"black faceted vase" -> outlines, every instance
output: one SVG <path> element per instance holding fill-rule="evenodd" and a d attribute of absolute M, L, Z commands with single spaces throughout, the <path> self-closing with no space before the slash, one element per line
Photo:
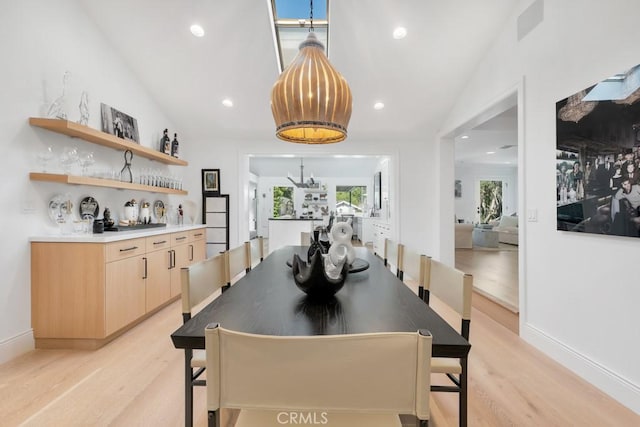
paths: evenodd
<path fill-rule="evenodd" d="M 297 286 L 311 298 L 322 299 L 330 298 L 343 287 L 349 268 L 349 264 L 345 263 L 338 278 L 334 279 L 329 278 L 326 274 L 323 263 L 322 251 L 319 249 L 314 252 L 308 264 L 301 260 L 297 254 L 294 254 L 292 262 L 292 269 L 294 280 Z"/>

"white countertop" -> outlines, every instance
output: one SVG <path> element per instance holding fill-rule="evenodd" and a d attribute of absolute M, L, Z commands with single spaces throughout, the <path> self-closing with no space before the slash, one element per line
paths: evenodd
<path fill-rule="evenodd" d="M 108 231 L 102 233 L 88 234 L 67 234 L 69 235 L 56 234 L 33 236 L 30 237 L 30 242 L 59 242 L 82 243 L 105 243 L 151 236 L 169 233 L 188 231 L 207 227 L 203 224 L 196 224 L 192 225 L 168 225 L 165 227 L 160 227 L 148 229 L 125 231 L 112 232 Z"/>

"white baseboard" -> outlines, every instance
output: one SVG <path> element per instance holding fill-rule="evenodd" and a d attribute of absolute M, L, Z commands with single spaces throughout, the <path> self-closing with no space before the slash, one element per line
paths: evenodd
<path fill-rule="evenodd" d="M 529 324 L 524 324 L 520 331 L 520 337 L 534 346 L 559 363 L 636 413 L 640 415 L 640 386 L 635 384 L 604 366 L 586 357 L 570 347 Z"/>
<path fill-rule="evenodd" d="M 0 364 L 5 363 L 27 352 L 34 350 L 35 346 L 34 338 L 32 329 L 31 329 L 23 333 L 0 342 Z"/>

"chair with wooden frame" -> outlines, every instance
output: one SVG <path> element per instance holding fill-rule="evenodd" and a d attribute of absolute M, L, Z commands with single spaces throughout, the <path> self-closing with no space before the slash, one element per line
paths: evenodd
<path fill-rule="evenodd" d="M 251 249 L 249 241 L 232 249 L 224 251 L 226 268 L 226 284 L 223 289 L 223 292 L 228 289 L 235 280 L 238 275 L 249 272 L 251 269 Z"/>
<path fill-rule="evenodd" d="M 391 239 L 385 238 L 384 245 L 384 254 L 383 259 L 384 265 L 389 267 L 393 272 L 393 268 L 395 268 L 395 273 L 398 278 L 400 271 L 398 267 L 400 260 L 399 243 Z"/>
<path fill-rule="evenodd" d="M 428 305 L 431 294 L 455 311 L 461 318 L 460 334 L 468 341 L 469 340 L 473 282 L 473 276 L 437 261 L 426 256 L 425 270 L 424 300 Z M 467 364 L 465 360 L 449 358 L 432 358 L 432 373 L 445 374 L 454 385 L 431 385 L 431 391 L 438 392 L 454 392 L 459 393 L 459 409 L 460 425 L 466 425 L 467 415 Z"/>
<path fill-rule="evenodd" d="M 418 296 L 424 300 L 425 287 L 424 289 L 427 264 L 426 266 L 427 259 L 426 255 L 420 254 L 414 250 L 400 243 L 398 250 L 399 254 L 398 260 L 399 279 L 408 285 L 417 285 Z"/>
<path fill-rule="evenodd" d="M 192 316 L 193 309 L 207 299 L 212 296 L 226 284 L 225 270 L 226 271 L 224 254 L 221 253 L 210 258 L 203 260 L 181 269 L 181 293 L 183 322 L 187 322 Z M 206 386 L 206 381 L 199 378 L 206 368 L 206 360 L 205 351 L 185 349 L 185 425 L 191 427 L 193 419 L 193 386 Z"/>
<path fill-rule="evenodd" d="M 263 237 L 259 236 L 249 241 L 250 249 L 250 267 L 253 268 L 263 261 L 265 255 L 264 250 L 263 241 Z"/>
<path fill-rule="evenodd" d="M 220 426 L 220 408 L 240 410 L 235 427 L 264 427 L 297 424 L 303 416 L 308 423 L 326 424 L 334 427 L 355 426 L 384 427 L 401 426 L 399 414 L 414 414 L 423 426 L 427 426 L 430 414 L 429 405 L 430 366 L 432 338 L 428 331 L 371 333 L 339 335 L 291 336 L 258 335 L 226 330 L 215 323 L 205 329 L 205 346 L 207 354 L 207 406 L 210 426 Z M 292 413 L 297 417 L 294 424 L 289 417 Z"/>
<path fill-rule="evenodd" d="M 309 232 L 301 232 L 300 244 L 303 246 L 309 246 L 311 243 L 311 233 Z"/>

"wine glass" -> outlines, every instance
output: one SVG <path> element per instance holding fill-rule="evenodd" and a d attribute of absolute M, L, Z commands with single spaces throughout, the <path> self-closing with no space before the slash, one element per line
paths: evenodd
<path fill-rule="evenodd" d="M 72 147 L 66 146 L 60 156 L 59 161 L 62 166 L 63 170 L 65 174 L 69 174 L 74 164 L 76 164 L 78 160 L 78 152 L 76 147 Z"/>
<path fill-rule="evenodd" d="M 47 166 L 52 159 L 54 158 L 54 155 L 52 146 L 48 146 L 42 151 L 37 154 L 38 161 L 40 162 L 42 168 L 42 172 L 45 173 L 47 172 Z"/>
<path fill-rule="evenodd" d="M 95 163 L 94 155 L 93 152 L 82 152 L 79 156 L 79 162 L 82 168 L 82 174 L 83 176 L 87 176 L 88 168 Z"/>

